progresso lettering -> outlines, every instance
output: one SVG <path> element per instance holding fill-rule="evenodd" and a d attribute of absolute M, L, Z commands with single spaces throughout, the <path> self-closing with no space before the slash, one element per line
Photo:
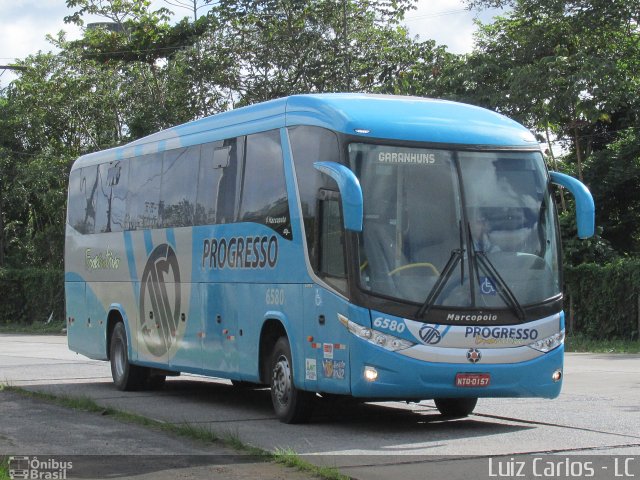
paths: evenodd
<path fill-rule="evenodd" d="M 270 236 L 238 237 L 215 239 L 217 238 L 205 239 L 203 243 L 202 267 L 210 269 L 251 269 L 274 268 L 278 260 L 278 241 L 276 235 Z"/>
<path fill-rule="evenodd" d="M 536 340 L 538 336 L 538 330 L 534 329 L 502 327 L 466 327 L 465 332 L 465 337 L 470 337 L 486 339 L 502 339 L 525 340 Z"/>

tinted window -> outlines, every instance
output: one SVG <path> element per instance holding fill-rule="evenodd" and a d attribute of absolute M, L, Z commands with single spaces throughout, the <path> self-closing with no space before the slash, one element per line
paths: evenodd
<path fill-rule="evenodd" d="M 194 223 L 197 225 L 212 224 L 216 224 L 217 204 L 218 191 L 223 172 L 223 168 L 216 163 L 217 158 L 219 154 L 216 155 L 216 150 L 221 150 L 223 146 L 223 142 L 216 142 L 202 145 L 198 179 L 196 206 Z M 225 146 L 225 152 L 231 149 Z"/>
<path fill-rule="evenodd" d="M 74 215 L 77 215 L 72 226 L 82 233 L 93 233 L 94 231 L 96 217 L 97 195 L 99 185 L 97 173 L 98 167 L 95 166 L 81 168 L 79 178 L 76 179 L 76 184 L 73 188 L 77 193 L 77 208 L 74 207 Z"/>
<path fill-rule="evenodd" d="M 95 193 L 96 203 L 96 211 L 94 233 L 101 233 L 106 232 L 110 222 L 108 217 L 109 213 L 109 202 L 110 190 L 107 185 L 108 164 L 102 164 L 98 166 L 98 177 L 97 188 Z"/>
<path fill-rule="evenodd" d="M 340 162 L 340 154 L 338 140 L 336 134 L 328 130 L 319 127 L 297 126 L 289 129 L 289 134 L 301 203 L 305 233 L 309 256 L 315 266 L 315 253 L 317 249 L 314 244 L 316 223 L 315 223 L 318 194 L 321 189 L 338 190 L 337 184 L 330 177 L 322 174 L 312 166 L 314 162 L 325 161 Z"/>
<path fill-rule="evenodd" d="M 193 224 L 195 211 L 197 178 L 199 170 L 200 145 L 186 148 L 171 150 L 164 152 L 161 193 L 160 212 L 161 227 L 174 227 L 189 226 Z"/>
<path fill-rule="evenodd" d="M 269 226 L 288 239 L 292 238 L 282 154 L 279 131 L 275 130 L 268 132 L 247 136 L 244 178 L 240 211 L 240 221 L 258 223 Z"/>
<path fill-rule="evenodd" d="M 116 161 L 102 164 L 98 168 L 98 187 L 95 194 L 96 200 L 96 212 L 95 233 L 112 232 L 122 231 L 125 217 L 128 173 L 127 168 L 129 163 L 121 161 Z"/>
<path fill-rule="evenodd" d="M 69 174 L 69 186 L 67 212 L 67 223 L 81 233 L 86 233 L 84 227 L 84 219 L 86 208 L 86 202 L 84 194 L 82 190 L 82 169 L 76 169 Z"/>
<path fill-rule="evenodd" d="M 239 181 L 240 183 L 239 167 L 243 155 L 244 145 L 244 137 L 225 140 L 222 145 L 217 144 L 212 153 L 211 163 L 214 169 L 223 171 L 222 172 L 218 182 L 216 205 L 216 223 L 233 223 L 236 219 L 236 212 L 240 190 Z"/>
<path fill-rule="evenodd" d="M 319 234 L 318 252 L 319 250 L 317 270 L 326 281 L 342 291 L 346 291 L 347 286 L 346 277 L 346 268 L 344 252 L 344 232 L 340 208 L 339 195 L 335 192 L 331 191 L 321 190 L 319 204 L 319 220 L 318 224 Z"/>
<path fill-rule="evenodd" d="M 106 181 L 110 199 L 110 231 L 115 232 L 121 231 L 125 229 L 126 210 L 127 198 L 129 194 L 128 182 L 129 180 L 129 160 L 119 161 L 109 162 L 108 167 Z"/>
<path fill-rule="evenodd" d="M 131 159 L 129 169 L 129 178 L 130 192 L 128 202 L 128 209 L 127 228 L 133 230 L 139 229 L 156 228 L 159 223 L 159 212 L 161 177 L 161 169 L 162 163 L 159 157 L 160 154 L 152 154 Z"/>

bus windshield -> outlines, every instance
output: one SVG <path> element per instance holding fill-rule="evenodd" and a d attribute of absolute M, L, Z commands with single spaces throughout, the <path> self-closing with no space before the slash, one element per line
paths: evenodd
<path fill-rule="evenodd" d="M 422 305 L 417 316 L 432 308 L 442 307 L 511 309 L 521 317 L 522 307 L 540 304 L 560 294 L 558 237 L 549 185 L 542 157 L 539 152 L 508 151 L 490 152 L 443 150 L 360 143 L 350 143 L 349 148 L 349 164 L 361 182 L 364 202 L 364 225 L 358 241 L 359 279 L 360 287 L 373 294 Z"/>

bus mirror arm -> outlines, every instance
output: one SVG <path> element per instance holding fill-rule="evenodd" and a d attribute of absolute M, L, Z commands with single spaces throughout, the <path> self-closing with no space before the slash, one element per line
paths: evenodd
<path fill-rule="evenodd" d="M 342 202 L 342 208 L 344 220 L 344 229 L 357 232 L 361 232 L 363 228 L 363 196 L 361 187 L 357 177 L 350 169 L 343 165 L 333 162 L 315 162 L 314 167 L 322 173 L 328 175 L 337 182 Z"/>
<path fill-rule="evenodd" d="M 550 172 L 551 181 L 556 184 L 566 188 L 571 192 L 575 199 L 576 209 L 578 237 L 584 239 L 588 238 L 594 235 L 595 227 L 595 210 L 593 198 L 588 188 L 580 181 L 568 175 L 557 172 Z"/>

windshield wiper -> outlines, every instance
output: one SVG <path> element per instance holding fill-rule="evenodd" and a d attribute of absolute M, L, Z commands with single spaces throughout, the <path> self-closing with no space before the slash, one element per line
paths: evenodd
<path fill-rule="evenodd" d="M 525 320 L 525 313 L 517 299 L 497 270 L 491 262 L 484 251 L 476 251 L 474 256 L 476 260 L 492 278 L 497 284 L 498 288 L 498 292 L 503 301 L 513 310 L 521 322 Z"/>
<path fill-rule="evenodd" d="M 434 301 L 437 299 L 449 278 L 450 278 L 455 268 L 462 258 L 463 254 L 461 249 L 453 249 L 451 255 L 441 274 L 424 302 L 416 313 L 416 318 L 424 317 L 428 312 L 432 306 Z"/>

